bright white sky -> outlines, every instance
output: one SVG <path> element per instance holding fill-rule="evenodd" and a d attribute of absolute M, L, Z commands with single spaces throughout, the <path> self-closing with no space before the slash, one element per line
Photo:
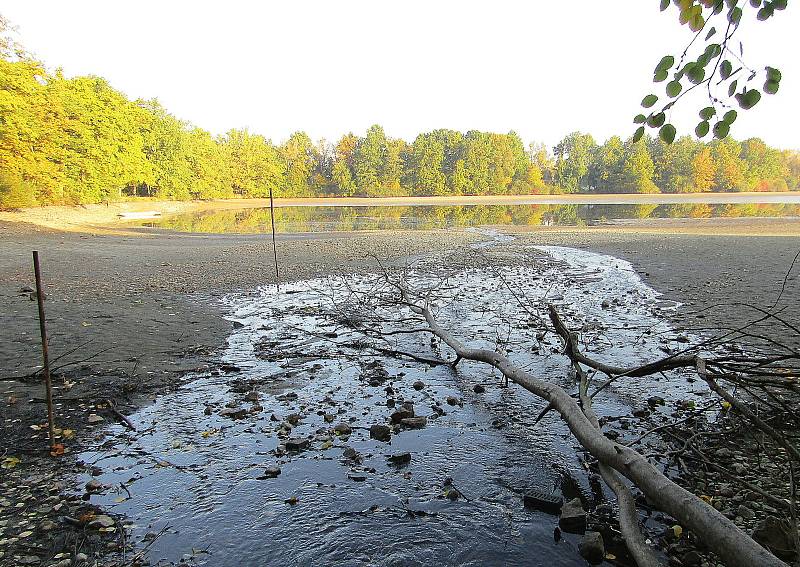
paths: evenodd
<path fill-rule="evenodd" d="M 349 130 L 361 135 L 372 123 L 380 123 L 390 136 L 412 140 L 418 132 L 439 128 L 517 131 L 525 141 L 543 141 L 551 146 L 571 130 L 587 131 L 601 141 L 614 134 L 630 135 L 641 98 L 652 89 L 652 70 L 663 54 L 681 52 L 692 32 L 677 23 L 677 8 L 660 14 L 657 0 L 581 0 L 546 2 L 539 0 L 342 0 L 220 1 L 139 0 L 135 2 L 39 0 L 4 0 L 0 12 L 17 26 L 24 45 L 53 68 L 62 67 L 67 75 L 96 73 L 133 98 L 158 98 L 171 113 L 218 134 L 232 127 L 247 127 L 278 142 L 296 130 L 305 130 L 312 137 L 334 140 Z M 764 98 L 754 110 L 741 113 L 733 132 L 738 139 L 757 135 L 776 147 L 800 148 L 800 122 L 796 106 L 800 98 L 800 10 L 792 4 L 771 21 L 742 26 L 746 60 L 754 69 L 769 64 L 782 70 L 784 78 L 778 95 Z M 676 110 L 672 118 L 680 134 L 693 131 L 700 102 L 686 99 L 685 111 Z"/>

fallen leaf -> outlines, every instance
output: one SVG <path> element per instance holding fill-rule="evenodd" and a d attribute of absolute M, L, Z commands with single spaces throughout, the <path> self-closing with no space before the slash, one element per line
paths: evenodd
<path fill-rule="evenodd" d="M 65 429 L 62 431 L 62 435 L 64 439 L 72 439 L 75 435 L 75 431 L 70 429 Z"/>
<path fill-rule="evenodd" d="M 675 537 L 676 538 L 680 538 L 683 532 L 683 528 L 679 525 L 675 524 L 677 525 L 672 526 L 672 530 Z"/>
<path fill-rule="evenodd" d="M 18 465 L 22 461 L 18 458 L 14 457 L 6 457 L 0 465 L 3 469 L 9 469 L 13 468 Z"/>
<path fill-rule="evenodd" d="M 51 447 L 50 454 L 53 457 L 55 457 L 63 455 L 65 450 L 64 445 L 59 443 L 60 444 L 55 444 Z"/>

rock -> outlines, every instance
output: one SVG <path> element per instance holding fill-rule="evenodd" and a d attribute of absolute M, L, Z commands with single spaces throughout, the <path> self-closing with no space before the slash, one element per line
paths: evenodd
<path fill-rule="evenodd" d="M 647 401 L 648 405 L 652 408 L 656 408 L 657 406 L 661 406 L 665 405 L 665 399 L 659 396 L 652 396 L 647 399 Z"/>
<path fill-rule="evenodd" d="M 88 527 L 94 529 L 107 528 L 112 527 L 116 524 L 113 518 L 107 515 L 99 515 L 95 517 L 88 523 Z"/>
<path fill-rule="evenodd" d="M 103 422 L 104 418 L 96 414 L 90 414 L 87 419 L 87 423 L 91 425 L 97 424 Z"/>
<path fill-rule="evenodd" d="M 446 399 L 446 403 L 451 406 L 460 405 L 461 402 L 457 397 L 453 396 L 448 396 Z"/>
<path fill-rule="evenodd" d="M 456 501 L 459 497 L 463 496 L 456 488 L 451 486 L 444 491 L 444 496 L 448 499 L 452 501 Z"/>
<path fill-rule="evenodd" d="M 716 449 L 715 454 L 716 456 L 723 459 L 728 459 L 732 457 L 732 451 L 726 448 L 721 448 L 717 450 Z"/>
<path fill-rule="evenodd" d="M 235 329 L 241 328 L 245 326 L 242 322 L 238 321 L 232 321 L 232 327 Z"/>
<path fill-rule="evenodd" d="M 20 293 L 35 293 L 35 289 L 30 286 L 24 286 L 20 288 Z"/>
<path fill-rule="evenodd" d="M 281 473 L 281 468 L 276 466 L 270 466 L 265 469 L 264 476 L 266 478 L 274 478 L 278 477 Z"/>
<path fill-rule="evenodd" d="M 244 408 L 225 408 L 218 414 L 223 417 L 229 417 L 232 419 L 242 419 L 247 415 L 248 411 Z"/>
<path fill-rule="evenodd" d="M 590 563 L 595 564 L 601 563 L 605 557 L 605 550 L 602 535 L 598 532 L 591 531 L 585 533 L 579 544 L 579 554 Z"/>
<path fill-rule="evenodd" d="M 294 392 L 287 392 L 287 393 L 283 395 L 283 398 L 290 401 L 295 400 L 298 398 L 298 394 Z"/>
<path fill-rule="evenodd" d="M 485 388 L 484 386 L 480 384 L 476 384 L 473 388 L 473 392 L 478 394 L 483 393 L 485 392 Z"/>
<path fill-rule="evenodd" d="M 736 514 L 746 520 L 754 519 L 755 515 L 755 512 L 749 508 L 743 505 L 739 505 L 737 509 Z"/>
<path fill-rule="evenodd" d="M 348 436 L 352 434 L 352 427 L 348 424 L 344 422 L 339 422 L 333 429 L 334 433 L 338 435 Z"/>
<path fill-rule="evenodd" d="M 20 565 L 38 565 L 41 561 L 39 557 L 30 555 L 31 556 L 22 556 L 16 561 Z"/>
<path fill-rule="evenodd" d="M 75 556 L 75 563 L 76 565 L 80 565 L 86 563 L 88 560 L 88 555 L 84 553 L 80 552 L 82 553 L 77 553 Z"/>
<path fill-rule="evenodd" d="M 419 391 L 425 388 L 425 386 L 424 382 L 418 380 L 414 382 L 412 386 L 415 390 Z"/>
<path fill-rule="evenodd" d="M 47 532 L 51 531 L 57 527 L 57 524 L 51 520 L 47 519 L 45 519 L 39 523 L 39 529 L 42 531 Z"/>
<path fill-rule="evenodd" d="M 300 414 L 294 413 L 293 414 L 289 414 L 286 419 L 287 422 L 293 426 L 296 426 L 299 422 L 301 418 Z"/>
<path fill-rule="evenodd" d="M 427 418 L 424 416 L 420 416 L 418 417 L 413 417 L 405 418 L 400 421 L 400 425 L 412 429 L 419 429 L 424 428 L 427 424 Z"/>
<path fill-rule="evenodd" d="M 291 438 L 286 440 L 285 445 L 287 451 L 298 452 L 307 449 L 309 445 L 309 440 L 304 438 Z"/>
<path fill-rule="evenodd" d="M 409 463 L 411 460 L 411 454 L 408 452 L 404 452 L 402 453 L 394 454 L 389 456 L 388 459 L 389 462 L 396 465 L 401 465 Z"/>
<path fill-rule="evenodd" d="M 551 514 L 558 514 L 562 508 L 563 500 L 560 496 L 554 495 L 549 495 L 534 489 L 526 492 L 523 496 L 523 503 L 526 508 L 542 511 Z"/>
<path fill-rule="evenodd" d="M 85 488 L 87 492 L 94 493 L 103 490 L 104 486 L 102 483 L 94 479 L 92 479 L 86 483 Z"/>
<path fill-rule="evenodd" d="M 366 477 L 367 478 L 365 474 L 355 473 L 351 473 L 347 475 L 349 479 L 354 481 L 355 482 L 362 482 L 366 481 Z"/>
<path fill-rule="evenodd" d="M 379 441 L 389 442 L 391 436 L 391 429 L 389 426 L 381 424 L 375 424 L 370 427 L 370 437 Z"/>
<path fill-rule="evenodd" d="M 409 409 L 405 406 L 401 409 L 397 410 L 391 414 L 390 419 L 391 424 L 398 424 L 404 419 L 411 418 L 415 416 L 413 408 Z"/>
<path fill-rule="evenodd" d="M 633 416 L 639 418 L 643 418 L 649 416 L 651 412 L 649 407 L 638 407 L 640 408 L 635 408 L 632 413 Z"/>
<path fill-rule="evenodd" d="M 343 451 L 342 456 L 346 459 L 354 462 L 359 463 L 363 460 L 361 456 L 354 448 L 350 447 L 346 447 Z"/>
<path fill-rule="evenodd" d="M 223 364 L 219 366 L 220 370 L 226 373 L 237 373 L 241 371 L 241 368 L 233 364 Z"/>
<path fill-rule="evenodd" d="M 572 533 L 584 533 L 586 526 L 586 513 L 583 509 L 582 504 L 578 497 L 565 503 L 562 507 L 559 523 L 560 528 L 565 532 Z"/>
<path fill-rule="evenodd" d="M 601 308 L 605 310 L 605 309 L 609 309 L 611 304 L 610 303 L 608 300 L 603 300 L 601 303 Z"/>
<path fill-rule="evenodd" d="M 766 547 L 776 555 L 783 559 L 790 559 L 794 557 L 793 542 L 791 535 L 791 530 L 788 523 L 774 516 L 767 516 L 758 526 L 753 532 L 753 539 L 760 544 Z"/>
<path fill-rule="evenodd" d="M 249 391 L 245 396 L 245 400 L 247 401 L 254 402 L 258 402 L 259 400 L 259 393 L 256 391 Z"/>

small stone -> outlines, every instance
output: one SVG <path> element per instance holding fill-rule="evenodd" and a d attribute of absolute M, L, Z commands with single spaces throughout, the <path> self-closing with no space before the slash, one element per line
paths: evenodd
<path fill-rule="evenodd" d="M 355 449 L 351 447 L 346 447 L 343 451 L 342 456 L 347 459 L 356 463 L 361 463 L 362 459 L 361 455 Z"/>
<path fill-rule="evenodd" d="M 586 526 L 586 514 L 578 497 L 565 503 L 562 508 L 559 523 L 560 528 L 564 531 L 570 533 L 584 533 Z"/>
<path fill-rule="evenodd" d="M 370 437 L 379 441 L 389 442 L 391 436 L 391 429 L 389 426 L 381 424 L 375 424 L 370 427 Z"/>
<path fill-rule="evenodd" d="M 96 414 L 90 414 L 87 419 L 87 422 L 91 425 L 97 424 L 103 422 L 104 418 Z"/>
<path fill-rule="evenodd" d="M 281 473 L 281 468 L 277 466 L 270 466 L 265 469 L 264 476 L 266 478 L 274 478 L 278 477 Z"/>
<path fill-rule="evenodd" d="M 247 401 L 254 402 L 258 402 L 259 400 L 259 393 L 256 391 L 249 391 L 245 396 L 245 400 Z"/>
<path fill-rule="evenodd" d="M 245 326 L 244 323 L 243 323 L 239 321 L 232 321 L 232 327 L 235 329 L 241 328 Z"/>
<path fill-rule="evenodd" d="M 340 422 L 333 428 L 334 434 L 346 436 L 352 434 L 352 427 L 348 424 L 344 422 Z"/>
<path fill-rule="evenodd" d="M 293 414 L 289 414 L 285 420 L 293 426 L 296 426 L 299 422 L 301 418 L 300 414 L 294 413 Z"/>
<path fill-rule="evenodd" d="M 88 561 L 88 555 L 84 553 L 80 552 L 82 553 L 77 553 L 75 556 L 75 564 L 78 565 L 85 563 Z"/>
<path fill-rule="evenodd" d="M 410 418 L 414 417 L 415 415 L 413 408 L 409 410 L 408 408 L 404 407 L 392 413 L 390 417 L 390 421 L 392 424 L 396 424 L 400 423 L 403 419 Z"/>
<path fill-rule="evenodd" d="M 328 423 L 332 423 L 334 421 L 335 417 L 335 415 L 333 414 L 327 414 L 327 413 L 323 415 L 324 422 Z"/>
<path fill-rule="evenodd" d="M 460 401 L 457 397 L 453 396 L 448 396 L 446 399 L 447 404 L 452 406 L 459 405 L 460 405 Z"/>
<path fill-rule="evenodd" d="M 408 452 L 402 452 L 404 453 L 393 454 L 388 457 L 389 462 L 396 465 L 408 464 L 411 460 L 411 454 Z"/>
<path fill-rule="evenodd" d="M 17 561 L 19 565 L 36 565 L 41 562 L 40 558 L 35 556 L 21 556 Z"/>
<path fill-rule="evenodd" d="M 229 417 L 232 419 L 241 419 L 247 416 L 248 411 L 244 408 L 224 408 L 219 414 L 220 416 L 225 417 Z"/>
<path fill-rule="evenodd" d="M 476 384 L 473 388 L 473 392 L 478 394 L 483 393 L 485 392 L 485 388 L 484 386 L 480 384 Z"/>
<path fill-rule="evenodd" d="M 285 443 L 287 451 L 298 452 L 307 449 L 310 443 L 308 439 L 302 438 L 289 438 Z"/>
<path fill-rule="evenodd" d="M 751 509 L 744 505 L 740 505 L 737 509 L 736 514 L 746 520 L 754 519 L 756 513 Z"/>
<path fill-rule="evenodd" d="M 661 406 L 665 405 L 665 401 L 663 397 L 657 396 L 652 396 L 647 399 L 647 401 L 648 405 L 652 408 L 656 408 L 657 406 Z"/>
<path fill-rule="evenodd" d="M 590 563 L 595 564 L 601 563 L 605 557 L 605 550 L 602 535 L 598 532 L 591 531 L 585 533 L 579 544 L 579 554 Z"/>
<path fill-rule="evenodd" d="M 88 523 L 88 527 L 94 529 L 107 528 L 112 527 L 116 524 L 113 518 L 107 515 L 99 515 L 95 517 Z"/>
<path fill-rule="evenodd" d="M 604 309 L 609 309 L 610 307 L 610 302 L 607 300 L 603 300 L 601 303 L 601 308 Z"/>
<path fill-rule="evenodd" d="M 412 386 L 415 390 L 419 391 L 425 388 L 425 386 L 424 382 L 418 380 L 414 382 Z"/>
<path fill-rule="evenodd" d="M 358 473 L 351 473 L 347 475 L 349 479 L 354 481 L 355 482 L 362 482 L 366 481 L 366 475 Z"/>
<path fill-rule="evenodd" d="M 92 479 L 86 483 L 85 488 L 87 492 L 92 493 L 98 492 L 103 490 L 104 486 L 102 483 L 94 479 Z"/>
<path fill-rule="evenodd" d="M 405 418 L 400 421 L 400 425 L 412 429 L 419 429 L 424 428 L 427 424 L 427 418 L 424 416 L 419 416 L 417 417 L 413 417 Z"/>
<path fill-rule="evenodd" d="M 39 529 L 45 532 L 48 532 L 54 530 L 57 526 L 57 524 L 51 520 L 47 519 L 44 519 L 39 525 Z"/>

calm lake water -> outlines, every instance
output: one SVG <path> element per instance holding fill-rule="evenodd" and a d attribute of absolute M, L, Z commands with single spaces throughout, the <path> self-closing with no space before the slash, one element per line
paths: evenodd
<path fill-rule="evenodd" d="M 537 226 L 573 226 L 601 224 L 634 219 L 685 218 L 784 217 L 800 217 L 800 203 L 707 204 L 703 203 L 651 204 L 535 204 L 513 205 L 415 206 L 336 207 L 330 206 L 306 207 L 283 207 L 275 209 L 275 223 L 277 232 L 287 233 L 403 229 L 437 229 L 455 227 L 473 227 L 490 225 Z M 138 226 L 196 233 L 233 233 L 254 234 L 271 232 L 270 211 L 267 207 L 210 211 L 168 216 L 155 220 L 139 221 Z"/>

